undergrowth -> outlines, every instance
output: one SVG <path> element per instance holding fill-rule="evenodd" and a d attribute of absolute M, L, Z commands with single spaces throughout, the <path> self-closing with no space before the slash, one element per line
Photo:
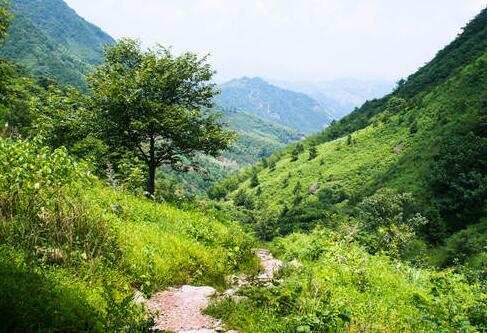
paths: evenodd
<path fill-rule="evenodd" d="M 179 209 L 168 204 L 161 204 L 106 187 L 90 174 L 88 165 L 74 161 L 63 147 L 53 151 L 36 140 L 31 141 L 0 139 L 0 281 L 0 309 L 2 316 L 0 331 L 13 332 L 142 332 L 151 330 L 151 318 L 142 307 L 134 304 L 133 297 L 136 288 L 147 295 L 171 285 L 194 284 L 207 284 L 223 288 L 225 275 L 241 270 L 254 271 L 257 265 L 253 253 L 253 240 L 234 223 L 218 220 L 194 208 Z"/>

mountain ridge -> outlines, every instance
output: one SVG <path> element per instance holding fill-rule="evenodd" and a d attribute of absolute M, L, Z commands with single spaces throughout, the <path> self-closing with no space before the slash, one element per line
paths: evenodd
<path fill-rule="evenodd" d="M 327 124 L 331 123 L 332 118 L 328 112 L 315 100 L 305 94 L 281 88 L 271 84 L 259 77 L 250 78 L 244 77 L 239 79 L 234 79 L 221 85 L 220 84 L 221 94 L 215 98 L 216 104 L 224 108 L 252 113 L 269 120 L 272 120 L 282 125 L 308 134 L 322 130 Z"/>

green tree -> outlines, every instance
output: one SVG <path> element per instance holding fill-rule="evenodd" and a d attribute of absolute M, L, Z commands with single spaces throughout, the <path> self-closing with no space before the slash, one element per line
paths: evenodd
<path fill-rule="evenodd" d="M 417 230 L 428 222 L 426 218 L 417 213 L 412 195 L 409 193 L 399 193 L 392 189 L 382 188 L 373 195 L 363 200 L 359 205 L 360 211 L 360 219 L 362 228 L 365 232 L 363 235 L 363 239 L 372 253 L 383 251 L 394 257 L 398 257 L 403 249 L 414 239 Z"/>
<path fill-rule="evenodd" d="M 299 194 L 302 190 L 303 188 L 301 182 L 298 181 L 295 186 L 293 190 L 293 194 Z"/>
<path fill-rule="evenodd" d="M 256 171 L 254 171 L 251 178 L 250 183 L 250 187 L 253 188 L 257 187 L 260 183 L 259 182 L 258 176 Z"/>
<path fill-rule="evenodd" d="M 316 146 L 315 147 L 314 145 L 309 148 L 309 160 L 313 160 L 314 159 L 318 156 L 318 152 Z"/>
<path fill-rule="evenodd" d="M 45 91 L 40 92 L 33 97 L 31 103 L 32 122 L 30 131 L 32 135 L 41 135 L 44 139 L 44 143 L 54 148 L 58 148 L 62 146 L 68 148 L 69 152 L 76 156 L 90 161 L 97 166 L 99 171 L 105 167 L 107 162 L 107 148 L 102 141 L 97 138 L 96 134 L 93 130 L 94 124 L 93 114 L 88 107 L 88 101 L 85 95 L 72 86 L 63 88 L 54 82 L 51 82 Z"/>
<path fill-rule="evenodd" d="M 193 160 L 197 152 L 216 156 L 223 150 L 228 148 L 235 138 L 233 133 L 225 129 L 221 119 L 221 114 L 209 111 L 213 104 L 213 99 L 217 93 L 216 85 L 211 82 L 214 73 L 207 61 L 207 57 L 199 58 L 194 53 L 186 53 L 176 57 L 171 54 L 170 50 L 159 45 L 153 49 L 143 50 L 139 42 L 125 38 L 116 45 L 107 49 L 105 55 L 105 62 L 88 78 L 92 103 L 102 139 L 111 147 L 122 148 L 132 152 L 148 165 L 148 194 L 153 195 L 155 191 L 155 175 L 157 167 L 167 163 L 177 170 L 199 169 L 199 167 Z"/>
<path fill-rule="evenodd" d="M 269 163 L 269 167 L 270 171 L 275 171 L 276 167 L 276 162 L 275 160 L 271 160 Z"/>
<path fill-rule="evenodd" d="M 293 151 L 291 153 L 291 161 L 297 161 L 299 156 L 303 151 L 304 153 L 304 146 L 302 144 L 298 143 L 295 147 Z"/>
<path fill-rule="evenodd" d="M 0 0 L 0 39 L 4 38 L 6 36 L 8 27 L 9 27 L 10 21 L 12 17 L 8 10 L 10 6 L 9 2 L 5 0 Z"/>
<path fill-rule="evenodd" d="M 447 222 L 450 229 L 456 230 L 477 222 L 485 210 L 487 199 L 487 138 L 469 132 L 464 135 L 458 135 L 447 138 L 440 146 L 439 152 L 435 157 L 428 180 L 434 195 L 434 200 L 439 208 L 442 218 Z"/>

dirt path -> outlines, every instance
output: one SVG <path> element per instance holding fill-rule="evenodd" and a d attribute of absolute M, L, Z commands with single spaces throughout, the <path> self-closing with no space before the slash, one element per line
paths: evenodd
<path fill-rule="evenodd" d="M 180 333 L 215 333 L 220 332 L 235 333 L 238 331 L 226 331 L 220 321 L 212 317 L 203 314 L 200 312 L 208 306 L 210 297 L 216 294 L 216 290 L 211 287 L 196 287 L 187 285 L 180 288 L 171 288 L 165 291 L 154 294 L 146 303 L 146 307 L 157 314 L 154 329 L 156 331 L 168 331 Z M 275 272 L 282 266 L 282 262 L 271 255 L 269 251 L 261 249 L 257 251 L 264 272 L 258 278 L 262 281 L 271 280 Z M 238 287 L 246 284 L 246 281 L 240 281 L 237 286 L 223 293 L 223 295 L 228 295 L 233 294 L 237 291 Z"/>

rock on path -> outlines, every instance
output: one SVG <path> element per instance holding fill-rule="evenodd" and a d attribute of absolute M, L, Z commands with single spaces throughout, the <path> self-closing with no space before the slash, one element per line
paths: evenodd
<path fill-rule="evenodd" d="M 275 272 L 277 272 L 282 266 L 282 261 L 274 258 L 271 253 L 267 250 L 263 249 L 259 249 L 257 252 L 257 256 L 259 257 L 261 264 L 261 265 L 264 269 L 264 273 L 258 276 L 259 281 L 260 280 L 271 280 L 274 276 Z"/>
<path fill-rule="evenodd" d="M 155 321 L 154 331 L 168 331 L 180 333 L 212 333 L 225 332 L 220 321 L 207 315 L 202 314 L 201 311 L 209 305 L 209 300 L 211 296 L 215 295 L 216 291 L 213 287 L 197 287 L 185 285 L 180 288 L 171 288 L 165 291 L 154 294 L 150 299 L 145 302 L 148 309 L 156 314 Z M 263 281 L 267 281 L 272 279 L 275 272 L 282 266 L 282 262 L 274 258 L 270 252 L 266 250 L 261 249 L 257 251 L 264 272 L 258 278 Z M 234 293 L 242 286 L 246 284 L 246 281 L 240 281 L 237 286 L 223 293 L 229 295 Z M 228 333 L 238 333 L 238 331 L 225 331 Z"/>

